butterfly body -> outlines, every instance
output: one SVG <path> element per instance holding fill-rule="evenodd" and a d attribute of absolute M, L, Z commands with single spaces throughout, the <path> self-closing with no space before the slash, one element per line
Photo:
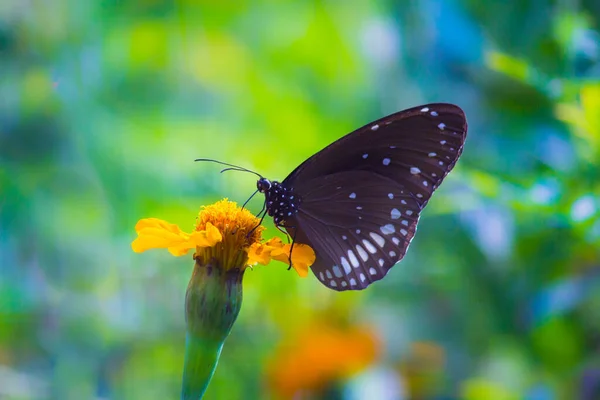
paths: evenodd
<path fill-rule="evenodd" d="M 285 221 L 289 219 L 298 212 L 298 207 L 301 201 L 301 199 L 295 195 L 291 188 L 286 187 L 277 181 L 270 181 L 265 178 L 260 178 L 257 182 L 257 190 L 265 195 L 265 206 L 267 214 L 274 218 L 274 223 L 278 226 L 290 226 L 285 224 Z"/>
<path fill-rule="evenodd" d="M 315 250 L 316 260 L 310 269 L 324 285 L 335 290 L 360 290 L 383 278 L 395 264 L 403 258 L 415 234 L 421 212 L 445 177 L 452 169 L 462 152 L 467 130 L 467 123 L 463 111 L 455 105 L 441 103 L 425 105 L 398 112 L 366 125 L 334 142 L 305 161 L 281 182 L 271 181 L 261 177 L 257 183 L 258 191 L 265 194 L 265 212 L 274 218 L 275 225 L 286 230 L 296 243 L 308 244 Z"/>

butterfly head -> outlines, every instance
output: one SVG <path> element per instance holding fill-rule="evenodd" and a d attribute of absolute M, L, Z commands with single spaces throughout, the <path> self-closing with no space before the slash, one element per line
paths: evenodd
<path fill-rule="evenodd" d="M 266 193 L 270 190 L 272 185 L 271 181 L 263 177 L 261 177 L 257 182 L 257 188 L 260 193 Z"/>

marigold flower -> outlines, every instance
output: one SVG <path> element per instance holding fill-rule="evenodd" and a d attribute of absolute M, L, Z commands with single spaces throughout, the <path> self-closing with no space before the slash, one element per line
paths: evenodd
<path fill-rule="evenodd" d="M 222 263 L 224 269 L 239 268 L 244 269 L 248 266 L 259 264 L 268 265 L 274 259 L 288 264 L 291 244 L 285 244 L 277 237 L 262 243 L 262 233 L 265 227 L 259 226 L 259 220 L 247 210 L 239 208 L 235 203 L 225 199 L 209 206 L 204 206 L 199 213 L 194 231 L 190 233 L 183 232 L 178 226 L 156 218 L 149 218 L 140 220 L 135 227 L 138 236 L 132 243 L 133 252 L 143 252 L 150 249 L 165 248 L 175 256 L 187 255 L 190 250 L 195 249 L 194 257 L 214 257 Z M 295 243 L 293 248 L 292 257 L 292 266 L 301 277 L 307 277 L 308 269 L 315 259 L 314 251 L 308 245 Z"/>
<path fill-rule="evenodd" d="M 174 256 L 183 256 L 193 249 L 195 264 L 185 297 L 186 344 L 181 399 L 201 399 L 215 370 L 224 343 L 240 311 L 242 300 L 242 278 L 247 267 L 257 264 L 267 265 L 272 260 L 288 263 L 291 247 L 276 237 L 262 244 L 263 227 L 259 225 L 259 220 L 247 210 L 241 208 L 226 199 L 205 207 L 199 213 L 194 231 L 190 233 L 182 231 L 178 226 L 156 218 L 141 219 L 136 225 L 137 238 L 132 242 L 133 252 L 141 252 L 155 248 L 165 248 Z M 292 255 L 292 266 L 300 276 L 305 277 L 309 267 L 315 260 L 315 253 L 308 245 L 294 244 Z"/>

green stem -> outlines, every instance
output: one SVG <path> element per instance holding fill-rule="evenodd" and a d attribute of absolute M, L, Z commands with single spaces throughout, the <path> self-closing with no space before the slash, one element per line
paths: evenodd
<path fill-rule="evenodd" d="M 206 261 L 197 256 L 193 273 L 189 283 L 186 295 L 186 348 L 184 364 L 181 400 L 197 400 L 202 398 L 215 371 L 223 345 L 240 311 L 242 300 L 242 285 L 243 269 L 233 269 L 226 272 L 214 258 Z"/>
<path fill-rule="evenodd" d="M 213 341 L 193 336 L 189 331 L 186 335 L 186 345 L 182 389 L 182 399 L 198 399 L 202 398 L 215 371 L 221 351 L 223 346 L 223 342 Z"/>

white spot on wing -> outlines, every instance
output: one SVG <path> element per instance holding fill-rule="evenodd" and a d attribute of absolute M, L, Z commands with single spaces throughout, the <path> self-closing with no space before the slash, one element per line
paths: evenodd
<path fill-rule="evenodd" d="M 346 235 L 342 235 L 342 239 L 345 240 L 347 240 L 347 236 Z"/>
<path fill-rule="evenodd" d="M 356 193 L 352 192 L 349 196 L 349 198 L 354 199 L 356 198 Z"/>
<path fill-rule="evenodd" d="M 362 273 L 361 272 L 360 277 L 361 282 L 364 282 L 366 280 L 366 276 Z"/>
<path fill-rule="evenodd" d="M 431 114 L 433 116 L 438 116 L 438 113 L 434 111 L 431 111 L 430 115 Z"/>
<path fill-rule="evenodd" d="M 330 271 L 329 270 L 325 270 L 327 278 L 330 279 L 332 279 L 332 275 Z"/>
<path fill-rule="evenodd" d="M 346 281 L 342 281 L 341 283 L 342 287 L 346 287 L 347 286 L 347 282 Z"/>
<path fill-rule="evenodd" d="M 402 225 L 407 226 L 409 225 L 408 221 L 406 220 L 402 220 L 401 223 Z"/>
<path fill-rule="evenodd" d="M 356 249 L 360 257 L 363 261 L 367 261 L 368 259 L 368 255 L 364 249 L 359 245 L 355 245 Z"/>
<path fill-rule="evenodd" d="M 362 155 L 363 160 L 364 159 L 367 159 L 368 158 L 368 154 L 366 153 Z"/>
<path fill-rule="evenodd" d="M 350 271 L 351 271 L 351 269 L 350 265 L 348 261 L 345 257 L 341 257 L 341 263 L 347 275 Z"/>
<path fill-rule="evenodd" d="M 372 126 L 371 129 L 372 131 L 376 131 L 379 127 L 379 126 L 380 125 L 376 124 Z"/>
<path fill-rule="evenodd" d="M 380 258 L 378 261 L 379 264 L 382 268 L 385 262 L 384 259 Z"/>
<path fill-rule="evenodd" d="M 422 171 L 419 168 L 415 167 L 411 167 L 410 170 L 411 174 L 418 174 Z"/>
<path fill-rule="evenodd" d="M 401 229 L 400 232 L 402 235 L 407 236 L 407 232 L 408 234 L 407 230 L 403 229 Z"/>
<path fill-rule="evenodd" d="M 376 272 L 375 268 L 371 267 L 369 270 L 369 273 L 372 275 L 376 275 L 377 271 Z"/>
<path fill-rule="evenodd" d="M 385 239 L 381 236 L 374 232 L 372 232 L 368 235 L 375 241 L 380 248 L 384 247 L 385 241 Z"/>
<path fill-rule="evenodd" d="M 353 278 L 350 279 L 350 284 L 351 286 L 355 286 L 357 282 L 355 282 L 357 281 Z"/>
<path fill-rule="evenodd" d="M 398 209 L 394 208 L 391 211 L 391 218 L 394 219 L 399 219 L 401 217 L 401 213 Z"/>
<path fill-rule="evenodd" d="M 388 193 L 388 197 L 389 199 L 393 199 L 394 198 L 394 194 L 392 193 Z"/>
<path fill-rule="evenodd" d="M 437 156 L 437 153 L 433 152 L 432 152 L 428 154 L 429 157 L 433 157 Z"/>
<path fill-rule="evenodd" d="M 445 125 L 444 123 L 440 123 L 438 126 L 438 127 L 440 130 L 444 130 L 445 126 Z"/>
<path fill-rule="evenodd" d="M 406 200 L 402 199 L 401 202 L 403 205 L 407 205 L 407 204 Z"/>
<path fill-rule="evenodd" d="M 423 195 L 421 193 L 417 193 L 416 196 L 419 198 L 423 198 Z"/>
<path fill-rule="evenodd" d="M 395 229 L 394 225 L 390 224 L 386 224 L 386 225 L 380 227 L 381 232 L 385 235 L 387 235 L 391 234 L 395 232 Z M 384 246 L 379 246 L 382 247 Z"/>
<path fill-rule="evenodd" d="M 392 240 L 395 245 L 399 245 L 400 241 L 397 237 L 393 237 Z"/>
<path fill-rule="evenodd" d="M 348 257 L 353 267 L 356 268 L 360 266 L 360 264 L 357 258 L 352 250 L 348 250 Z M 346 270 L 346 274 L 348 274 L 350 271 L 351 270 Z"/>
<path fill-rule="evenodd" d="M 391 160 L 388 158 L 384 158 L 382 162 L 384 166 L 385 165 L 386 166 L 390 164 Z"/>
<path fill-rule="evenodd" d="M 335 287 L 337 287 L 337 285 L 336 281 L 332 280 L 330 282 L 330 286 Z"/>
<path fill-rule="evenodd" d="M 405 211 L 406 215 L 411 216 L 413 213 L 413 211 L 411 210 L 407 210 Z"/>
<path fill-rule="evenodd" d="M 361 230 L 360 229 L 356 229 L 355 233 L 356 231 L 356 234 L 360 234 L 361 232 Z"/>
<path fill-rule="evenodd" d="M 427 107 L 422 108 L 420 111 L 423 112 L 428 112 L 429 110 L 429 108 Z"/>
<path fill-rule="evenodd" d="M 442 145 L 444 145 L 448 142 L 445 140 L 444 140 L 440 141 L 441 146 Z"/>
<path fill-rule="evenodd" d="M 332 267 L 333 272 L 336 277 L 342 277 L 343 274 L 342 273 L 340 268 L 337 265 Z"/>
<path fill-rule="evenodd" d="M 324 281 L 325 279 L 324 273 L 321 271 L 320 273 L 319 271 L 319 276 L 321 281 Z"/>
<path fill-rule="evenodd" d="M 367 250 L 368 251 L 372 254 L 374 254 L 378 251 L 377 250 L 373 244 L 367 240 L 365 240 L 363 239 L 362 241 Z"/>
<path fill-rule="evenodd" d="M 389 254 L 390 257 L 395 257 L 396 255 L 397 254 L 393 251 L 390 251 Z"/>
<path fill-rule="evenodd" d="M 423 186 L 427 187 L 428 186 L 428 182 L 427 181 L 423 181 Z"/>

